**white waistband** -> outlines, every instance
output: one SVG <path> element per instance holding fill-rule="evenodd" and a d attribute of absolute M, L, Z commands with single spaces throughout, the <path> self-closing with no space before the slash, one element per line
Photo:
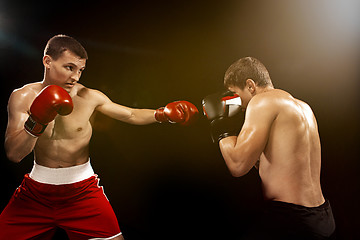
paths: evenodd
<path fill-rule="evenodd" d="M 89 161 L 81 165 L 74 166 L 65 168 L 51 168 L 39 165 L 35 161 L 32 169 L 30 173 L 29 172 L 29 177 L 36 181 L 43 183 L 57 185 L 65 184 L 69 184 L 81 181 L 86 179 L 94 175 L 94 172 L 91 165 Z"/>

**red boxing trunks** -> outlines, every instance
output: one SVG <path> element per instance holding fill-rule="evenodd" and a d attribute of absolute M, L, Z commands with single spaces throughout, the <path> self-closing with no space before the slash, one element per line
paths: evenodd
<path fill-rule="evenodd" d="M 70 239 L 75 240 L 90 239 L 94 238 L 99 239 L 111 239 L 121 234 L 116 217 L 112 208 L 99 183 L 99 178 L 94 174 L 89 161 L 82 165 L 66 168 L 49 168 L 34 164 L 34 167 L 30 174 L 26 174 L 21 184 L 16 190 L 6 207 L 0 215 L 0 239 L 51 239 L 54 234 L 57 227 L 64 229 L 68 235 Z"/>

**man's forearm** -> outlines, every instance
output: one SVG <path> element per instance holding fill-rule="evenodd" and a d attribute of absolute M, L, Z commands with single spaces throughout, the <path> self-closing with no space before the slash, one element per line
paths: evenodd
<path fill-rule="evenodd" d="M 30 153 L 31 153 L 34 148 L 37 141 L 37 137 L 32 136 L 23 129 L 11 135 L 7 134 L 6 133 L 5 142 L 5 148 L 6 154 L 9 160 L 15 162 L 19 162 Z"/>
<path fill-rule="evenodd" d="M 149 109 L 133 109 L 133 114 L 134 116 L 131 123 L 133 124 L 140 125 L 145 125 L 150 124 L 156 122 L 155 115 L 155 110 Z"/>

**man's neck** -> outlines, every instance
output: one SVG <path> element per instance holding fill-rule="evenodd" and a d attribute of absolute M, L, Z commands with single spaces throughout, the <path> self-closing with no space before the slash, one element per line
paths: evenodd
<path fill-rule="evenodd" d="M 265 87 L 257 87 L 256 90 L 256 94 L 258 94 L 266 92 L 273 90 L 274 90 L 274 87 L 272 86 L 269 86 Z"/>

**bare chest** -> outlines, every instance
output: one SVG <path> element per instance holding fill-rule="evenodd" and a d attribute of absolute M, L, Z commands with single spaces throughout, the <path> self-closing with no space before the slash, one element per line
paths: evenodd
<path fill-rule="evenodd" d="M 86 102 L 80 99 L 74 99 L 74 108 L 71 114 L 64 116 L 58 115 L 53 121 L 49 123 L 42 136 L 43 139 L 47 138 L 52 140 L 73 139 L 87 138 L 91 136 L 92 132 L 92 128 L 90 123 L 90 119 L 94 109 L 91 105 L 87 105 Z"/>

